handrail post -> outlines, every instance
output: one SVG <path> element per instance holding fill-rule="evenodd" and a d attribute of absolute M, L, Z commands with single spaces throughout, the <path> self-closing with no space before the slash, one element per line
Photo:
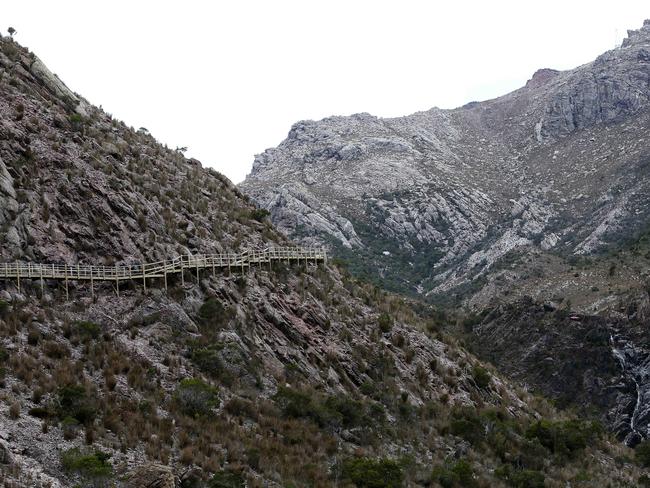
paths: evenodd
<path fill-rule="evenodd" d="M 180 274 L 181 272 L 181 278 L 182 286 L 184 287 L 185 284 L 184 279 L 184 271 L 183 260 L 183 256 L 182 254 L 180 258 L 181 269 Z"/>
<path fill-rule="evenodd" d="M 163 259 L 164 281 L 165 290 L 166 292 L 168 288 L 167 281 L 167 268 L 166 261 L 167 260 Z"/>
<path fill-rule="evenodd" d="M 146 295 L 147 290 L 146 281 L 146 279 L 145 264 L 143 262 L 142 267 L 143 285 L 144 291 Z"/>
<path fill-rule="evenodd" d="M 21 292 L 20 277 L 20 267 L 18 263 L 16 264 L 17 282 L 18 290 L 19 294 Z"/>
<path fill-rule="evenodd" d="M 41 298 L 43 298 L 44 292 L 44 283 L 43 272 L 43 268 L 41 264 L 40 268 L 41 294 Z"/>
<path fill-rule="evenodd" d="M 199 262 L 200 260 L 198 255 L 197 254 L 196 263 L 196 269 L 197 283 L 201 282 L 200 281 L 199 272 Z"/>
<path fill-rule="evenodd" d="M 90 276 L 91 292 L 91 296 L 94 302 L 95 297 L 94 293 L 94 289 L 93 272 L 93 267 L 91 267 L 90 270 Z"/>
<path fill-rule="evenodd" d="M 66 262 L 65 267 L 65 281 L 66 297 L 66 301 L 70 300 L 69 299 L 68 277 L 68 266 Z"/>

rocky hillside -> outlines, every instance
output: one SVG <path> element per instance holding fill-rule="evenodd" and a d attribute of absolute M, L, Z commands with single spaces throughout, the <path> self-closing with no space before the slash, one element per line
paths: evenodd
<path fill-rule="evenodd" d="M 453 110 L 434 109 L 399 118 L 384 119 L 364 114 L 295 123 L 285 141 L 257 156 L 252 171 L 240 188 L 268 211 L 277 227 L 303 243 L 325 243 L 347 262 L 353 272 L 391 289 L 430 296 L 471 296 L 492 280 L 494 269 L 515 253 L 525 257 L 540 256 L 568 258 L 589 255 L 617 247 L 646 229 L 650 214 L 648 180 L 650 146 L 646 135 L 650 120 L 650 20 L 640 30 L 631 31 L 621 47 L 599 56 L 595 61 L 568 71 L 538 70 L 523 88 L 496 99 L 471 103 Z"/>
<path fill-rule="evenodd" d="M 650 436 L 650 385 L 648 381 L 648 369 L 650 361 L 650 344 L 647 333 L 650 317 L 650 301 L 647 293 L 643 300 L 630 304 L 616 315 L 602 316 L 573 313 L 554 302 L 537 303 L 527 299 L 485 310 L 481 315 L 468 318 L 463 325 L 466 343 L 480 357 L 491 362 L 510 377 L 526 383 L 536 391 L 556 400 L 558 406 L 577 409 L 583 416 L 597 416 L 620 439 L 631 446 Z"/>
<path fill-rule="evenodd" d="M 438 330 L 447 322 L 445 316 L 361 284 L 334 266 L 301 266 L 250 269 L 248 273 L 206 273 L 171 279 L 168 293 L 160 283 L 150 283 L 147 292 L 137 283 L 124 284 L 119 299 L 111 285 L 96 285 L 94 300 L 86 284 L 72 284 L 71 301 L 66 301 L 59 282 L 46 282 L 43 293 L 38 282 L 23 281 L 21 292 L 13 282 L 0 282 L 0 480 L 5 488 L 89 486 L 157 487 L 432 486 L 556 486 L 597 481 L 623 487 L 644 479 L 629 450 L 611 440 L 596 423 L 574 419 L 505 380 Z M 222 176 L 157 143 L 144 129 L 132 130 L 72 92 L 33 55 L 9 38 L 0 38 L 0 255 L 3 260 L 76 263 L 136 263 L 191 253 L 264 246 L 287 241 L 250 202 Z"/>

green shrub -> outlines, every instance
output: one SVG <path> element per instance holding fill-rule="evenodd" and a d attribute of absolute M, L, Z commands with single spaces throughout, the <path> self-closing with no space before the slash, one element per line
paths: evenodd
<path fill-rule="evenodd" d="M 206 383 L 199 379 L 190 378 L 181 381 L 175 393 L 175 398 L 182 412 L 189 416 L 196 417 L 209 414 L 211 410 L 219 405 L 218 389 Z"/>
<path fill-rule="evenodd" d="M 0 345 L 0 363 L 2 363 L 7 362 L 7 361 L 9 358 L 9 353 L 4 346 Z"/>
<path fill-rule="evenodd" d="M 28 409 L 28 413 L 29 415 L 37 418 L 46 418 L 50 417 L 51 413 L 48 408 L 44 407 L 37 407 L 39 406 Z"/>
<path fill-rule="evenodd" d="M 490 383 L 491 379 L 491 375 L 486 369 L 478 365 L 473 368 L 472 372 L 472 376 L 474 381 L 479 388 L 484 389 L 488 387 Z"/>
<path fill-rule="evenodd" d="M 477 444 L 484 436 L 484 428 L 483 423 L 476 411 L 470 408 L 461 408 L 463 409 L 458 409 L 453 412 L 450 424 L 450 432 L 454 435 L 462 438 L 473 444 Z"/>
<path fill-rule="evenodd" d="M 0 301 L 0 318 L 4 318 L 7 314 L 9 310 L 10 306 L 10 305 L 7 301 L 1 300 Z"/>
<path fill-rule="evenodd" d="M 402 486 L 404 477 L 401 466 L 395 461 L 388 459 L 380 459 L 376 460 L 367 458 L 357 458 L 344 461 L 342 469 L 342 475 L 358 487 L 363 488 L 396 488 Z"/>
<path fill-rule="evenodd" d="M 27 338 L 27 342 L 29 345 L 36 346 L 39 342 L 41 338 L 41 335 L 39 331 L 33 329 L 28 332 Z"/>
<path fill-rule="evenodd" d="M 87 391 L 83 385 L 74 384 L 61 387 L 58 392 L 58 396 L 57 415 L 61 418 L 71 417 L 83 424 L 87 424 L 93 421 L 96 415 L 96 410 L 93 399 L 88 397 Z"/>
<path fill-rule="evenodd" d="M 220 301 L 214 297 L 210 297 L 203 303 L 199 310 L 199 318 L 203 321 L 208 323 L 212 322 L 216 319 L 221 317 L 224 313 L 224 308 Z"/>
<path fill-rule="evenodd" d="M 476 325 L 480 324 L 484 318 L 480 315 L 471 313 L 463 319 L 462 324 L 463 330 L 467 333 L 471 333 Z"/>
<path fill-rule="evenodd" d="M 361 402 L 342 395 L 331 396 L 326 399 L 324 404 L 327 415 L 330 421 L 334 421 L 345 428 L 351 428 L 366 425 L 368 421 L 364 406 Z"/>
<path fill-rule="evenodd" d="M 273 398 L 280 408 L 285 417 L 309 419 L 321 427 L 340 427 L 349 428 L 367 426 L 371 422 L 368 408 L 364 403 L 342 395 L 325 397 L 313 395 L 305 391 L 301 391 L 281 386 Z M 385 412 L 379 412 L 375 409 L 372 414 L 379 420 L 385 418 Z"/>
<path fill-rule="evenodd" d="M 595 422 L 573 420 L 553 422 L 546 420 L 540 420 L 531 425 L 526 431 L 525 435 L 529 439 L 537 439 L 541 445 L 558 455 L 573 458 L 575 454 L 599 437 L 602 432 L 602 427 Z"/>
<path fill-rule="evenodd" d="M 532 470 L 523 470 L 521 471 L 516 471 L 510 476 L 509 480 L 510 484 L 516 488 L 545 488 L 545 477 L 541 472 Z"/>
<path fill-rule="evenodd" d="M 270 214 L 269 210 L 258 208 L 251 211 L 250 210 L 249 217 L 251 219 L 260 222 L 264 221 Z"/>
<path fill-rule="evenodd" d="M 461 459 L 455 463 L 450 465 L 439 466 L 434 469 L 431 476 L 432 480 L 437 482 L 444 488 L 457 488 L 455 487 L 471 488 L 477 486 L 477 482 L 475 479 L 473 470 L 470 464 L 465 460 Z"/>
<path fill-rule="evenodd" d="M 83 128 L 85 121 L 85 119 L 80 115 L 76 113 L 74 113 L 69 116 L 69 121 L 73 130 L 77 131 L 81 131 Z"/>
<path fill-rule="evenodd" d="M 227 324 L 233 315 L 232 311 L 230 309 L 226 309 L 218 299 L 210 296 L 201 306 L 198 313 L 199 322 L 204 326 L 209 327 L 220 328 Z"/>
<path fill-rule="evenodd" d="M 96 339 L 100 336 L 101 332 L 101 327 L 97 324 L 90 321 L 78 321 L 74 323 L 77 334 L 85 338 L 89 338 Z"/>
<path fill-rule="evenodd" d="M 79 421 L 75 418 L 69 417 L 65 417 L 61 422 L 61 428 L 65 439 L 72 439 L 76 437 L 78 433 L 80 426 Z"/>
<path fill-rule="evenodd" d="M 516 488 L 545 488 L 545 477 L 540 471 L 527 469 L 519 470 L 512 469 L 512 466 L 506 464 L 497 468 L 494 475 L 508 482 L 512 486 Z"/>
<path fill-rule="evenodd" d="M 88 479 L 97 480 L 110 478 L 113 473 L 112 467 L 108 460 L 111 455 L 98 451 L 91 453 L 85 453 L 78 448 L 74 448 L 63 452 L 61 455 L 61 463 L 63 468 L 66 472 L 79 474 L 83 477 Z"/>
<path fill-rule="evenodd" d="M 639 477 L 638 482 L 639 486 L 646 488 L 646 487 L 650 487 L 650 477 L 647 475 L 644 474 Z"/>
<path fill-rule="evenodd" d="M 323 408 L 317 402 L 312 399 L 311 395 L 306 392 L 300 391 L 286 387 L 280 387 L 273 398 L 281 409 L 283 416 L 291 418 L 302 418 L 309 419 L 321 426 L 326 425 L 327 421 L 326 414 Z"/>
<path fill-rule="evenodd" d="M 392 317 L 388 314 L 387 313 L 383 313 L 379 316 L 378 323 L 379 327 L 382 332 L 385 333 L 389 332 L 392 329 L 393 325 L 393 321 Z"/>
<path fill-rule="evenodd" d="M 222 347 L 220 344 L 192 350 L 190 354 L 191 360 L 196 364 L 198 368 L 211 376 L 220 380 L 227 385 L 231 385 L 234 379 L 225 366 L 223 361 L 219 354 Z"/>
<path fill-rule="evenodd" d="M 641 466 L 646 467 L 650 467 L 650 440 L 645 440 L 637 445 L 635 448 L 635 461 Z"/>
<path fill-rule="evenodd" d="M 207 484 L 207 488 L 245 488 L 245 481 L 241 474 L 232 472 L 222 471 L 214 474 Z"/>

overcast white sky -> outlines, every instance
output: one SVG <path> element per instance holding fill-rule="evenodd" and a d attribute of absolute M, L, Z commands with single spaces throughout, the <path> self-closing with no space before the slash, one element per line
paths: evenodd
<path fill-rule="evenodd" d="M 249 171 L 255 154 L 282 142 L 294 121 L 365 112 L 381 116 L 403 115 L 433 107 L 452 108 L 473 100 L 492 98 L 522 86 L 538 67 L 566 69 L 585 63 L 622 40 L 627 29 L 637 29 L 650 14 L 650 5 L 646 1 L 500 1 L 332 0 L 126 1 L 20 0 L 3 4 L 4 29 L 11 25 L 18 31 L 16 39 L 36 53 L 69 87 L 135 128 L 143 126 L 170 147 L 187 146 L 190 154 L 239 183 Z"/>

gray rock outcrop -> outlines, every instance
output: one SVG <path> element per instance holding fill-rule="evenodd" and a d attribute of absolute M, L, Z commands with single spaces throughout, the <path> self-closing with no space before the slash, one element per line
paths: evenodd
<path fill-rule="evenodd" d="M 524 87 L 502 97 L 448 110 L 433 109 L 398 118 L 384 119 L 365 114 L 297 122 L 280 145 L 257 156 L 251 172 L 240 188 L 270 212 L 275 225 L 306 244 L 324 243 L 372 278 L 395 290 L 434 295 L 475 286 L 507 253 L 558 252 L 566 256 L 589 254 L 618 243 L 642 230 L 650 218 L 650 142 L 646 136 L 650 120 L 650 23 L 636 31 L 631 31 L 622 47 L 601 55 L 594 61 L 569 71 L 538 70 Z"/>

